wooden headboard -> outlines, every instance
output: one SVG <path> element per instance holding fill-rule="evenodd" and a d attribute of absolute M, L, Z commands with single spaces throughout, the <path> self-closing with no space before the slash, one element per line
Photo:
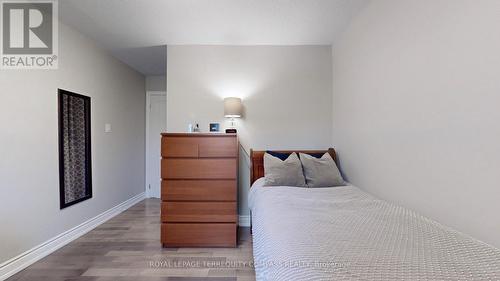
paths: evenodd
<path fill-rule="evenodd" d="M 251 163 L 250 172 L 250 182 L 251 186 L 257 179 L 264 177 L 264 162 L 263 158 L 266 151 L 255 151 L 250 148 L 250 159 Z M 290 153 L 294 152 L 299 153 L 324 153 L 328 152 L 336 163 L 337 161 L 336 154 L 334 148 L 330 148 L 327 150 L 304 150 L 282 151 L 277 151 L 273 150 L 274 152 L 285 153 Z"/>

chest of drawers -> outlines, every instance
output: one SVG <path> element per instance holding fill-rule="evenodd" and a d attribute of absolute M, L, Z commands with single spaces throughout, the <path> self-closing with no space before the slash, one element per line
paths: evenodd
<path fill-rule="evenodd" d="M 237 184 L 238 162 L 238 142 L 236 134 L 202 134 L 167 133 L 162 134 L 161 161 L 161 175 L 162 179 L 161 188 L 161 241 L 164 247 L 235 247 L 237 243 Z"/>

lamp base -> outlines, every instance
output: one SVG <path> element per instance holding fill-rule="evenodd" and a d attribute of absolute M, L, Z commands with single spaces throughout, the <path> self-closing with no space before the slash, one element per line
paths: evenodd
<path fill-rule="evenodd" d="M 229 129 L 226 129 L 225 132 L 228 133 L 237 133 L 237 130 L 233 128 Z"/>

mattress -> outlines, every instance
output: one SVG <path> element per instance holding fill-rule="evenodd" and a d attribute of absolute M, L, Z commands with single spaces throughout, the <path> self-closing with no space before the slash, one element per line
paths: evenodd
<path fill-rule="evenodd" d="M 259 179 L 252 187 L 249 196 L 249 205 L 251 209 L 252 221 L 254 259 L 257 280 L 390 280 L 500 280 L 500 250 L 446 227 L 415 212 L 376 198 L 353 186 L 348 186 L 325 188 L 306 188 L 279 186 L 275 187 L 263 187 L 263 179 Z"/>

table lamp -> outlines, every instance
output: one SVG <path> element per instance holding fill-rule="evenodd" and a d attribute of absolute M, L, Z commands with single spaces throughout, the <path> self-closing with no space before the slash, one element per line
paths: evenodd
<path fill-rule="evenodd" d="M 231 123 L 230 128 L 226 129 L 226 133 L 236 133 L 237 131 L 235 127 L 235 119 L 233 118 L 240 118 L 242 114 L 242 106 L 241 99 L 236 97 L 229 97 L 224 99 L 224 116 L 227 118 L 231 118 Z"/>

